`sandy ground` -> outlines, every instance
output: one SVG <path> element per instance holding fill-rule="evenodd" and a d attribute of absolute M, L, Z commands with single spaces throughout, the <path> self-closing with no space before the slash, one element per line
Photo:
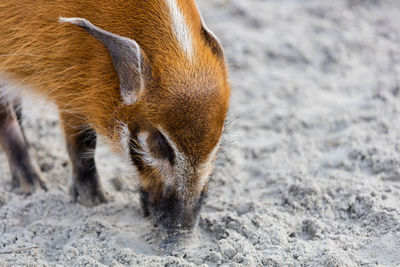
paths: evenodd
<path fill-rule="evenodd" d="M 218 266 L 400 266 L 400 2 L 395 0 L 318 0 L 204 0 L 199 2 L 209 26 L 221 37 L 230 63 L 233 92 L 229 129 L 223 150 L 218 159 L 216 173 L 210 186 L 209 197 L 200 217 L 195 233 L 187 242 L 167 253 L 158 249 L 158 240 L 151 222 L 142 217 L 134 177 L 123 175 L 125 167 L 102 146 L 97 156 L 104 186 L 113 198 L 111 203 L 90 209 L 71 203 L 67 193 L 69 166 L 55 111 L 36 112 L 27 105 L 25 126 L 36 157 L 49 182 L 50 191 L 27 197 L 10 190 L 8 166 L 4 154 L 0 151 L 0 266 L 110 266 Z"/>

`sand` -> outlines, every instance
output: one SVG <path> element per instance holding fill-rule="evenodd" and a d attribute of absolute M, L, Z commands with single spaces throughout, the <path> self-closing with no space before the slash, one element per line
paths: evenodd
<path fill-rule="evenodd" d="M 229 60 L 233 94 L 228 131 L 209 190 L 209 196 L 199 218 L 199 224 L 191 237 L 180 245 L 165 251 L 159 249 L 159 238 L 151 222 L 142 216 L 136 186 L 136 174 L 127 173 L 125 166 L 102 145 L 96 155 L 105 189 L 113 198 L 111 203 L 93 208 L 86 208 L 70 202 L 68 189 L 69 164 L 55 111 L 35 111 L 31 101 L 25 101 L 26 119 L 24 123 L 34 154 L 49 182 L 50 192 L 39 192 L 27 197 L 11 189 L 8 167 L 4 153 L 0 152 L 0 266 L 263 266 L 400 266 L 400 2 L 395 0 L 296 0 L 204 0 L 199 3 L 209 27 L 220 37 Z"/>

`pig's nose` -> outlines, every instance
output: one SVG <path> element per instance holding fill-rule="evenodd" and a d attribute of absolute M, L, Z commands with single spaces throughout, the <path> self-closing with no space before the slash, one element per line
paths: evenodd
<path fill-rule="evenodd" d="M 156 210 L 155 218 L 157 223 L 161 230 L 165 232 L 167 235 L 172 236 L 181 235 L 191 231 L 190 230 L 194 227 L 196 221 L 197 215 L 197 211 L 186 205 L 180 200 L 173 196 L 165 199 L 159 205 Z"/>
<path fill-rule="evenodd" d="M 174 250 L 174 248 L 178 247 L 183 244 L 184 244 L 185 241 L 187 241 L 190 235 L 189 234 L 180 232 L 172 235 L 169 235 L 163 238 L 160 243 L 159 246 L 160 249 L 166 252 L 170 252 Z"/>

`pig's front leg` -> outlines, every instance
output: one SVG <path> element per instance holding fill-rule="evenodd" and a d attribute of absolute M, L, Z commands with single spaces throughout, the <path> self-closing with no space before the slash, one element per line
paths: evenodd
<path fill-rule="evenodd" d="M 101 187 L 99 177 L 95 163 L 94 157 L 96 145 L 96 133 L 89 127 L 78 119 L 69 114 L 62 114 L 61 116 L 66 139 L 67 148 L 70 158 L 72 166 L 72 174 L 70 191 L 73 201 L 78 202 L 85 206 L 94 206 L 102 203 L 106 203 L 107 199 Z"/>
<path fill-rule="evenodd" d="M 21 187 L 24 192 L 28 194 L 32 193 L 38 185 L 39 186 L 47 191 L 47 189 L 45 181 L 37 165 L 30 156 L 27 143 L 22 130 L 11 104 L 5 99 L 0 97 L 0 145 L 6 154 L 8 159 L 12 180 L 12 185 L 15 187 Z"/>

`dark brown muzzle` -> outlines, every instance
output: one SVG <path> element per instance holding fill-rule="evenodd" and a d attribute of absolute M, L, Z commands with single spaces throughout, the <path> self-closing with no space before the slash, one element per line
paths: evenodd
<path fill-rule="evenodd" d="M 141 201 L 145 216 L 151 215 L 155 222 L 162 232 L 168 235 L 168 237 L 180 236 L 191 232 L 191 231 L 197 222 L 198 215 L 205 197 L 205 192 L 201 193 L 199 196 L 189 199 L 181 197 L 174 191 L 167 189 L 165 193 L 158 197 L 154 197 L 151 192 L 141 190 Z"/>

